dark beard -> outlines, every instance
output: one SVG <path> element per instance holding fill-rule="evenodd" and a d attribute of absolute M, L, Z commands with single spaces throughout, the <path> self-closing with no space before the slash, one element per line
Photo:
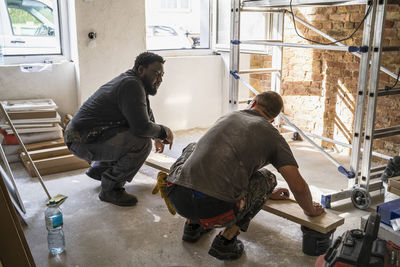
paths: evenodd
<path fill-rule="evenodd" d="M 146 81 L 148 80 L 144 80 L 143 83 L 145 87 L 146 92 L 147 94 L 152 96 L 156 95 L 157 91 L 157 88 L 154 88 L 153 85 L 152 85 L 148 82 Z"/>
<path fill-rule="evenodd" d="M 152 96 L 156 95 L 157 91 L 157 88 L 155 88 L 151 86 L 146 86 L 146 90 L 147 94 L 148 94 Z"/>

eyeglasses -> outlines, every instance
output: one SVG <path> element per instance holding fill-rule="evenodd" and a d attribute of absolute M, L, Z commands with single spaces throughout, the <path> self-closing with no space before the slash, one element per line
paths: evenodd
<path fill-rule="evenodd" d="M 158 71 L 151 69 L 149 70 L 152 71 L 155 75 L 157 77 L 162 78 L 164 76 L 164 72 Z"/>

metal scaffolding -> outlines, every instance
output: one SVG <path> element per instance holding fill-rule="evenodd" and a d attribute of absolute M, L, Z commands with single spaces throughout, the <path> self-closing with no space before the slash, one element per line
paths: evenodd
<path fill-rule="evenodd" d="M 284 1 L 270 0 L 247 1 L 243 0 L 231 0 L 231 33 L 230 58 L 229 103 L 230 110 L 236 110 L 239 103 L 245 102 L 238 99 L 239 81 L 242 81 L 247 88 L 254 93 L 259 93 L 239 75 L 241 74 L 271 73 L 271 90 L 280 93 L 282 58 L 282 47 L 307 48 L 329 50 L 348 52 L 360 57 L 360 64 L 355 115 L 352 144 L 342 144 L 351 148 L 350 171 L 347 170 L 322 148 L 313 142 L 309 137 L 319 138 L 332 143 L 343 145 L 339 142 L 325 137 L 304 133 L 281 113 L 280 117 L 293 129 L 299 133 L 308 141 L 318 149 L 337 166 L 339 171 L 349 178 L 348 188 L 336 193 L 321 196 L 321 201 L 325 208 L 331 208 L 331 202 L 349 198 L 357 208 L 366 209 L 370 205 L 371 197 L 369 192 L 383 189 L 382 182 L 379 178 L 385 166 L 371 168 L 371 161 L 372 155 L 387 159 L 391 157 L 372 151 L 373 139 L 400 134 L 400 126 L 395 126 L 384 129 L 375 129 L 376 104 L 378 96 L 395 95 L 400 95 L 400 88 L 394 88 L 390 91 L 378 88 L 380 70 L 394 78 L 398 78 L 396 74 L 381 66 L 381 51 L 399 51 L 400 47 L 381 47 L 382 41 L 387 4 L 395 4 L 395 1 L 381 0 L 362 1 L 358 0 L 348 1 L 288 0 Z M 357 5 L 366 5 L 362 46 L 346 46 L 303 20 L 291 14 L 294 20 L 331 41 L 336 45 L 324 44 L 300 44 L 284 42 L 284 15 L 290 13 L 287 7 Z M 267 12 L 272 14 L 274 23 L 271 40 L 240 40 L 240 16 L 241 12 Z M 268 68 L 244 70 L 239 69 L 240 44 L 272 46 L 272 67 Z M 366 96 L 368 100 L 366 109 L 365 101 Z M 366 118 L 364 124 L 364 113 L 366 113 Z M 374 179 L 374 184 L 369 182 Z"/>

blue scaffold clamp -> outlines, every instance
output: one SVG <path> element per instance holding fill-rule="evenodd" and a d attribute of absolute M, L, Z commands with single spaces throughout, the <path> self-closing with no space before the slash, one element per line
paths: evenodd
<path fill-rule="evenodd" d="M 368 52 L 368 46 L 359 46 L 361 47 L 353 46 L 349 46 L 348 48 L 348 52 L 357 52 L 364 53 Z"/>
<path fill-rule="evenodd" d="M 239 45 L 240 43 L 240 41 L 238 40 L 231 40 L 231 43 L 235 45 Z"/>
<path fill-rule="evenodd" d="M 355 173 L 352 171 L 347 171 L 343 166 L 339 166 L 338 169 L 338 171 L 345 175 L 346 175 L 347 178 L 350 179 L 355 177 Z"/>
<path fill-rule="evenodd" d="M 233 72 L 231 69 L 230 74 L 236 79 L 240 79 L 240 77 L 237 73 L 237 70 L 233 70 Z"/>
<path fill-rule="evenodd" d="M 331 195 L 321 195 L 321 206 L 322 204 L 323 208 L 327 208 L 327 209 L 331 208 Z"/>

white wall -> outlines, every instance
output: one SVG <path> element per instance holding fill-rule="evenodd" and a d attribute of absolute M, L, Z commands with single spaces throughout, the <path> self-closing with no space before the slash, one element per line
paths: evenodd
<path fill-rule="evenodd" d="M 223 64 L 221 56 L 211 55 L 209 56 L 169 57 L 165 57 L 166 61 L 164 68 L 165 74 L 162 83 L 156 96 L 151 97 L 151 106 L 157 122 L 164 124 L 174 130 L 188 129 L 198 127 L 210 127 L 222 113 L 222 76 Z"/>
<path fill-rule="evenodd" d="M 21 72 L 19 66 L 0 66 L 0 99 L 21 99 L 44 98 L 51 98 L 56 102 L 59 108 L 59 112 L 63 114 L 76 112 L 77 106 L 77 95 L 75 75 L 74 63 L 70 62 L 65 62 L 58 64 L 53 64 L 51 71 L 45 71 L 34 73 L 29 73 Z"/>
<path fill-rule="evenodd" d="M 86 1 L 80 0 L 75 2 L 79 65 L 80 75 L 79 102 L 82 103 L 100 86 L 133 66 L 135 57 L 141 52 L 145 51 L 146 40 L 145 27 L 145 0 L 120 0 L 116 1 L 104 0 Z M 92 31 L 97 32 L 96 47 L 88 47 L 89 38 L 87 34 Z"/>
<path fill-rule="evenodd" d="M 0 66 L 0 99 L 52 98 L 58 104 L 60 113 L 75 113 L 80 104 L 88 98 L 101 85 L 123 72 L 132 67 L 136 56 L 145 50 L 145 0 L 121 0 L 117 1 L 101 0 L 90 1 L 76 0 L 75 4 L 76 16 L 76 36 L 79 61 L 54 64 L 52 71 L 36 73 L 21 73 L 18 66 Z M 224 67 L 220 55 L 202 56 L 168 57 L 165 66 L 166 73 L 158 95 L 150 100 L 157 121 L 168 126 L 173 130 L 179 130 L 197 127 L 209 127 L 222 113 L 222 104 L 228 101 L 223 98 L 226 94 L 223 83 L 224 75 Z M 89 47 L 87 34 L 91 31 L 95 31 L 97 34 L 96 47 Z M 77 82 L 75 71 L 75 65 L 79 71 L 79 82 Z"/>

